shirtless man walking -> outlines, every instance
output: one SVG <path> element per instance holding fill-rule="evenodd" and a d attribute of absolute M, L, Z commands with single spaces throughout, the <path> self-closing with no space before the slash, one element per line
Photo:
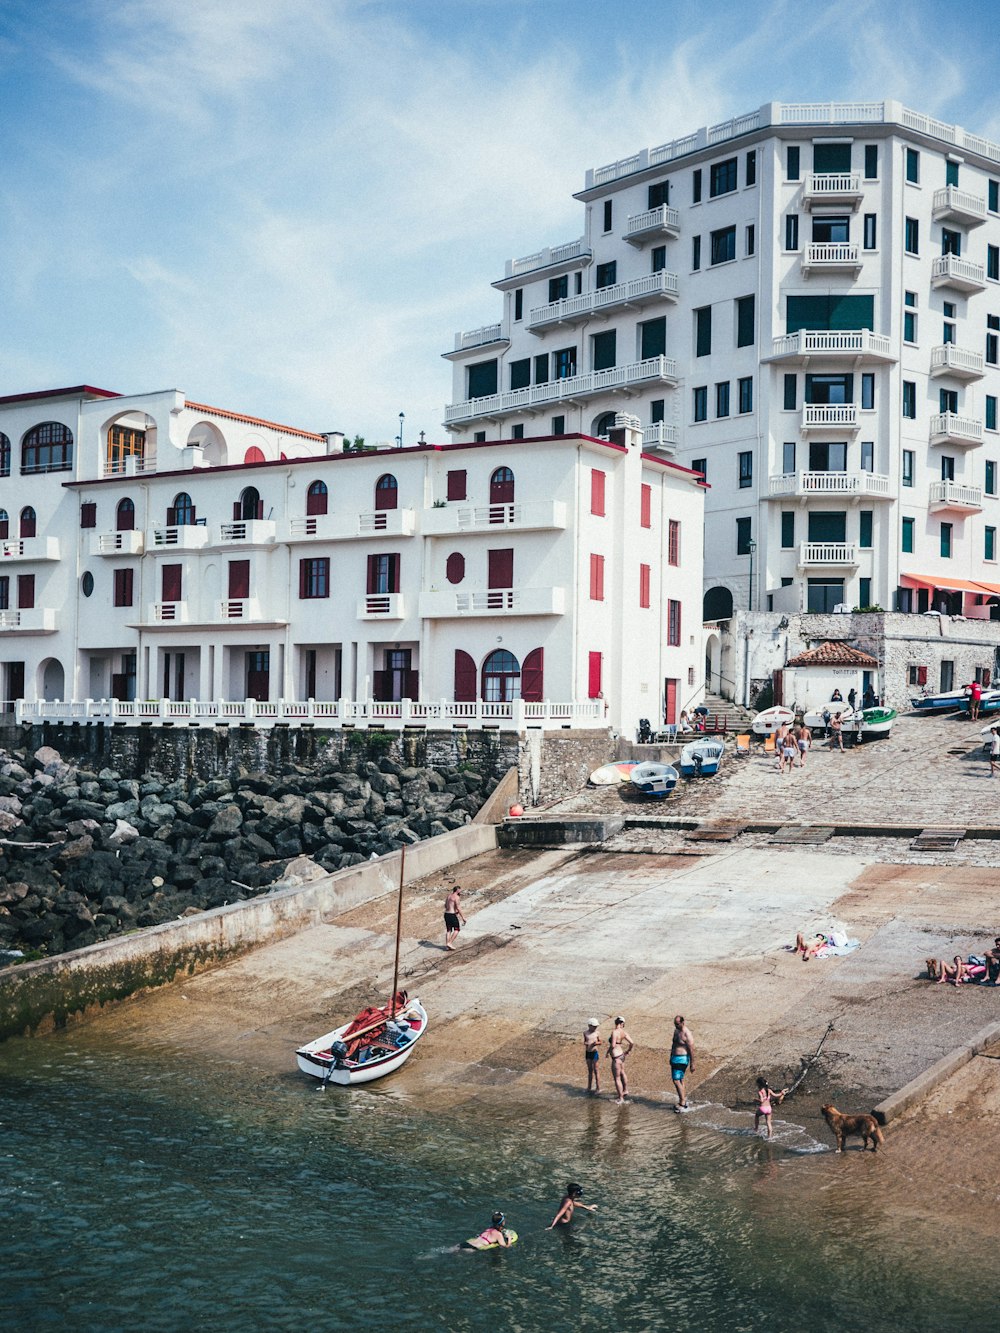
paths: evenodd
<path fill-rule="evenodd" d="M 468 924 L 461 910 L 460 896 L 462 891 L 460 886 L 455 885 L 447 895 L 444 906 L 444 920 L 446 932 L 445 950 L 453 951 L 455 947 L 453 942 L 457 937 L 463 924 Z"/>
<path fill-rule="evenodd" d="M 671 1076 L 678 1099 L 675 1111 L 680 1112 L 688 1109 L 689 1105 L 684 1086 L 684 1080 L 687 1073 L 693 1071 L 694 1054 L 692 1036 L 686 1026 L 684 1017 L 680 1015 L 674 1017 L 674 1028 L 670 1056 L 670 1064 Z"/>
<path fill-rule="evenodd" d="M 595 1018 L 589 1021 L 583 1037 L 585 1060 L 587 1068 L 587 1093 L 599 1094 L 600 1090 L 599 1081 L 599 1048 L 601 1040 L 598 1029 L 599 1021 Z"/>

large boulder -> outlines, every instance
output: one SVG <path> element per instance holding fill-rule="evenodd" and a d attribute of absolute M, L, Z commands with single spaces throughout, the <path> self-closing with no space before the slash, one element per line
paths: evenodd
<path fill-rule="evenodd" d="M 243 823 L 243 814 L 235 803 L 223 807 L 214 817 L 207 831 L 207 837 L 216 839 L 232 837 L 241 827 Z"/>

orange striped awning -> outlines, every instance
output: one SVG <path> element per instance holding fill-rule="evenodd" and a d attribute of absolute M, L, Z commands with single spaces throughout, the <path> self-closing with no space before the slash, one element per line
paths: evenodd
<path fill-rule="evenodd" d="M 967 592 L 978 594 L 1000 595 L 1000 585 L 943 576 L 939 577 L 914 574 L 900 574 L 900 581 L 905 586 L 924 587 L 930 589 L 938 589 L 946 591 Z"/>

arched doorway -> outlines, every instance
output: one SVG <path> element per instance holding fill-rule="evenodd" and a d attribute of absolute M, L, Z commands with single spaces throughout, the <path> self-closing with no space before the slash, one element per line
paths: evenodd
<path fill-rule="evenodd" d="M 721 666 L 722 648 L 720 634 L 712 633 L 706 637 L 705 646 L 705 681 L 706 689 L 711 693 L 722 694 L 722 673 Z"/>
<path fill-rule="evenodd" d="M 234 521 L 259 519 L 263 517 L 263 505 L 257 488 L 252 486 L 244 489 L 241 494 L 238 501 L 234 503 Z"/>
<path fill-rule="evenodd" d="M 611 430 L 615 428 L 616 412 L 606 412 L 597 418 L 591 434 L 597 437 L 608 436 Z"/>
<path fill-rule="evenodd" d="M 39 675 L 38 692 L 45 701 L 63 700 L 64 696 L 65 683 L 63 666 L 57 659 L 47 658 L 39 666 L 38 671 Z"/>
<path fill-rule="evenodd" d="M 707 622 L 731 619 L 733 612 L 733 596 L 731 590 L 721 585 L 710 589 L 704 594 L 703 607 L 703 620 Z"/>

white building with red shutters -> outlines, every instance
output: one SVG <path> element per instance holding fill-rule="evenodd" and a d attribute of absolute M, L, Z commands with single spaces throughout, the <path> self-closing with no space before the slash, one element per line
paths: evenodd
<path fill-rule="evenodd" d="M 632 733 L 641 717 L 670 722 L 703 691 L 701 615 L 704 484 L 670 458 L 644 453 L 638 423 L 624 417 L 605 440 L 581 434 L 345 452 L 342 434 L 309 432 L 189 401 L 177 390 L 130 396 L 79 386 L 0 399 L 0 696 L 21 718 L 213 723 L 225 721 L 327 725 L 611 726 Z"/>

